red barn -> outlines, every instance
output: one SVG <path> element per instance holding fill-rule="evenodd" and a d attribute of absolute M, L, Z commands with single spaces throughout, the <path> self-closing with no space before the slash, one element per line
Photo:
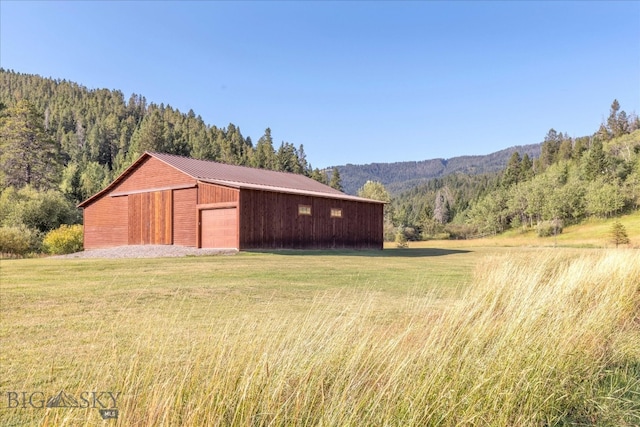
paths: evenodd
<path fill-rule="evenodd" d="M 348 195 L 302 175 L 231 165 L 164 154 L 146 152 L 108 186 L 79 205 L 84 209 L 84 248 L 90 249 L 125 245 L 160 244 L 213 248 L 260 249 L 303 248 L 364 248 L 383 249 L 383 202 Z"/>

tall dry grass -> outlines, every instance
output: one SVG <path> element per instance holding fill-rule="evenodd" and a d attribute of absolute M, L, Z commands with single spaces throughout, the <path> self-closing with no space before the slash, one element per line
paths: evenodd
<path fill-rule="evenodd" d="M 624 250 L 573 255 L 553 251 L 533 256 L 499 256 L 487 259 L 478 268 L 474 285 L 459 299 L 443 302 L 434 298 L 411 298 L 398 310 L 382 312 L 385 301 L 375 294 L 363 300 L 346 295 L 320 295 L 314 307 L 305 313 L 268 310 L 224 320 L 219 318 L 204 320 L 185 329 L 179 309 L 173 317 L 140 319 L 139 328 L 126 337 L 128 345 L 105 344 L 78 379 L 77 390 L 88 390 L 109 377 L 112 389 L 120 391 L 118 426 L 360 426 L 364 425 L 423 426 L 485 425 L 496 426 L 585 425 L 640 425 L 640 252 Z M 94 412 L 46 411 L 38 423 L 49 425 L 94 425 L 99 418 Z"/>

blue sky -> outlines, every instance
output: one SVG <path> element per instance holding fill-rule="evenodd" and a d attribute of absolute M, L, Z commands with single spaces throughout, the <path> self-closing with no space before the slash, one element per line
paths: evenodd
<path fill-rule="evenodd" d="M 0 1 L 0 66 L 14 71 L 75 81 L 89 88 L 121 89 L 127 99 L 132 93 L 143 94 L 149 102 L 168 104 L 186 113 L 191 108 L 209 124 L 223 127 L 232 122 L 255 143 L 269 126 L 276 146 L 284 141 L 303 146 L 313 167 L 446 158 L 471 154 L 486 154 L 515 145 L 541 142 L 550 127 L 575 137 L 594 133 L 606 116 L 615 97 L 627 113 L 640 113 L 640 2 L 550 2 L 385 2 L 379 1 L 267 2 L 132 2 L 118 1 L 22 2 Z"/>

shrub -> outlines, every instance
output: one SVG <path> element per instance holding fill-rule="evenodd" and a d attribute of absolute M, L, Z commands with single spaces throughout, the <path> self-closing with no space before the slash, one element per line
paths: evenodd
<path fill-rule="evenodd" d="M 408 248 L 408 242 L 403 230 L 398 230 L 395 237 L 395 243 L 397 248 Z"/>
<path fill-rule="evenodd" d="M 468 224 L 461 224 L 451 223 L 446 225 L 445 230 L 449 235 L 450 239 L 466 239 L 473 238 L 478 232 L 478 228 L 472 225 Z"/>
<path fill-rule="evenodd" d="M 539 237 L 545 237 L 554 236 L 562 233 L 563 229 L 563 224 L 561 220 L 553 220 L 549 221 L 544 221 L 539 223 L 537 227 L 537 233 Z"/>
<path fill-rule="evenodd" d="M 48 253 L 56 255 L 73 253 L 83 250 L 83 229 L 82 225 L 63 225 L 58 228 L 49 232 L 45 237 L 43 242 L 44 248 Z"/>
<path fill-rule="evenodd" d="M 80 212 L 73 203 L 66 199 L 63 194 L 56 190 L 38 191 L 28 186 L 18 190 L 11 188 L 4 190 L 0 196 L 0 220 L 4 226 L 25 226 L 43 232 L 47 232 L 58 227 L 63 224 L 70 224 L 77 223 L 81 220 Z"/>
<path fill-rule="evenodd" d="M 0 227 L 0 254 L 8 254 L 18 256 L 23 256 L 29 253 L 40 251 L 42 239 L 41 234 L 35 230 L 22 226 L 18 227 Z"/>
<path fill-rule="evenodd" d="M 407 241 L 416 241 L 420 240 L 415 228 L 411 227 L 405 227 L 403 231 L 403 233 Z"/>

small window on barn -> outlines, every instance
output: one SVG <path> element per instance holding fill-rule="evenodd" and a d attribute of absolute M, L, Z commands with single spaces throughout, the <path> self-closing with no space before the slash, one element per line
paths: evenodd
<path fill-rule="evenodd" d="M 298 214 L 301 215 L 311 215 L 311 206 L 307 205 L 299 205 L 298 208 Z"/>
<path fill-rule="evenodd" d="M 330 216 L 333 218 L 342 218 L 342 209 L 340 208 L 331 208 Z"/>

